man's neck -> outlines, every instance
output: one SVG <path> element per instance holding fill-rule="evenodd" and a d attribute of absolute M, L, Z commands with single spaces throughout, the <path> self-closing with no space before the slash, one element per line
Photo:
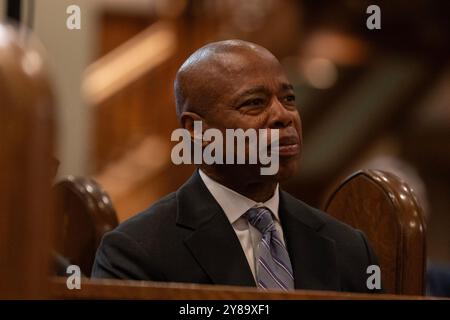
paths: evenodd
<path fill-rule="evenodd" d="M 201 170 L 209 177 L 219 183 L 232 190 L 256 202 L 264 202 L 268 200 L 273 196 L 277 186 L 278 182 L 270 180 L 271 181 L 250 181 L 244 177 L 241 178 L 243 179 L 238 181 L 235 177 L 231 175 L 225 175 L 217 173 L 215 170 L 208 170 L 208 168 L 202 168 Z"/>

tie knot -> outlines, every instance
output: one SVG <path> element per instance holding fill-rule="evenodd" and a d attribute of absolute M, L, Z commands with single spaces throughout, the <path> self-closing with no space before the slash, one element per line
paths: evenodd
<path fill-rule="evenodd" d="M 260 231 L 262 235 L 275 230 L 275 225 L 270 210 L 265 207 L 255 207 L 248 210 L 244 215 L 248 220 L 250 224 Z"/>

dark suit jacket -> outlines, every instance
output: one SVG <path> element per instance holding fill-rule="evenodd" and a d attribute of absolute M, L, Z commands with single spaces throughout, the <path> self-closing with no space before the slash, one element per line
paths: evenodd
<path fill-rule="evenodd" d="M 255 282 L 240 243 L 224 212 L 207 189 L 197 171 L 177 192 L 168 195 L 143 212 L 133 217 L 105 235 L 97 252 L 91 276 L 98 278 L 112 278 L 174 282 L 255 286 Z M 360 232 L 340 222 L 323 212 L 309 206 L 280 190 L 280 202 L 279 215 L 294 273 L 296 289 L 309 289 L 360 292 L 367 292 L 366 283 L 367 278 L 366 267 L 378 263 L 364 235 Z"/>

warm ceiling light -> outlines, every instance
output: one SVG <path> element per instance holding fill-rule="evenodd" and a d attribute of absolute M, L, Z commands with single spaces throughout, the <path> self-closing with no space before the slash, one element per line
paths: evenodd
<path fill-rule="evenodd" d="M 307 61 L 304 66 L 303 74 L 305 78 L 312 87 L 319 89 L 327 89 L 331 87 L 336 83 L 338 75 L 337 68 L 330 60 L 322 58 L 315 58 Z"/>

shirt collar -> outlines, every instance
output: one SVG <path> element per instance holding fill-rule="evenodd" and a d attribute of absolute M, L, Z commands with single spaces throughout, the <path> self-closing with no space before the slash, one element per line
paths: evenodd
<path fill-rule="evenodd" d="M 259 207 L 263 206 L 268 208 L 272 213 L 277 221 L 279 221 L 278 211 L 279 203 L 279 187 L 278 183 L 272 197 L 265 202 L 259 203 L 240 194 L 231 189 L 230 189 L 207 176 L 203 171 L 199 169 L 200 176 L 208 189 L 223 210 L 232 225 L 237 220 L 252 207 Z"/>

